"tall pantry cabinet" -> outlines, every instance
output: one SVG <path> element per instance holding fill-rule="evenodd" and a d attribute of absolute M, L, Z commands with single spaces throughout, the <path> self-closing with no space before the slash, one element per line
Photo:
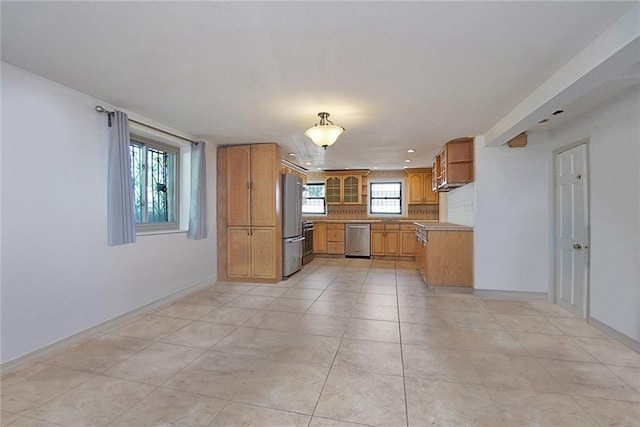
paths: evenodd
<path fill-rule="evenodd" d="M 281 149 L 276 143 L 220 147 L 217 154 L 218 178 L 217 186 L 218 234 L 218 281 L 265 282 L 279 282 L 282 278 L 282 250 L 280 169 Z"/>

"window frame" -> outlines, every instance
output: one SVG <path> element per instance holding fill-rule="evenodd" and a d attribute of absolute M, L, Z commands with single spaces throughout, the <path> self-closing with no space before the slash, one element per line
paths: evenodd
<path fill-rule="evenodd" d="M 401 216 L 404 214 L 405 207 L 404 192 L 404 181 L 400 179 L 390 179 L 388 180 L 375 180 L 369 182 L 368 212 L 368 216 L 388 216 L 392 217 Z M 399 213 L 379 212 L 372 212 L 372 205 L 374 200 L 387 200 L 386 199 L 399 200 Z M 373 186 L 377 184 L 399 184 L 399 197 L 373 197 Z"/>
<path fill-rule="evenodd" d="M 307 199 L 316 200 L 323 200 L 323 211 L 322 213 L 316 212 L 304 212 L 304 209 L 302 212 L 303 215 L 316 215 L 318 216 L 327 214 L 326 188 L 326 183 L 324 182 L 311 182 L 306 184 L 307 188 L 309 186 L 323 186 L 324 188 L 324 197 L 304 197 L 306 201 Z M 304 208 L 304 203 L 302 204 L 303 208 Z"/>
<path fill-rule="evenodd" d="M 142 146 L 172 154 L 174 156 L 173 179 L 173 221 L 167 222 L 140 223 L 136 221 L 136 234 L 141 234 L 159 232 L 166 232 L 181 231 L 180 226 L 180 201 L 181 197 L 180 193 L 181 181 L 181 147 L 165 143 L 158 139 L 153 138 L 130 132 L 130 145 Z M 146 155 L 147 151 L 145 148 L 145 198 L 148 184 L 146 172 L 147 171 L 146 164 L 147 160 Z"/>

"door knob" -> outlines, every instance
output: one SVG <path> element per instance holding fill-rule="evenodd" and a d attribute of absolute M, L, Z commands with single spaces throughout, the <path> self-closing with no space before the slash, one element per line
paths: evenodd
<path fill-rule="evenodd" d="M 573 244 L 573 248 L 576 249 L 582 249 L 582 245 L 578 243 L 574 243 L 576 244 Z"/>

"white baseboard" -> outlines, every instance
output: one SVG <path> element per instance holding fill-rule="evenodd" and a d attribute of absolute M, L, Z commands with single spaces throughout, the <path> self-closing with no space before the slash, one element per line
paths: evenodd
<path fill-rule="evenodd" d="M 441 286 L 428 286 L 428 290 L 433 293 L 438 295 L 453 294 L 473 294 L 473 289 L 468 287 L 463 287 Z"/>
<path fill-rule="evenodd" d="M 114 329 L 132 320 L 137 317 L 171 302 L 175 301 L 210 285 L 216 283 L 215 276 L 211 278 L 181 290 L 109 320 L 60 340 L 1 364 L 0 369 L 3 375 L 11 371 L 33 362 L 41 362 L 49 358 L 55 354 L 89 339 L 96 337 L 100 334 Z"/>
<path fill-rule="evenodd" d="M 605 334 L 636 352 L 640 353 L 640 342 L 636 341 L 630 337 L 625 335 L 602 322 L 590 316 L 589 319 L 589 324 Z"/>
<path fill-rule="evenodd" d="M 514 291 L 486 290 L 474 289 L 474 295 L 480 298 L 489 299 L 523 300 L 542 301 L 548 301 L 548 293 L 544 292 L 536 292 Z"/>

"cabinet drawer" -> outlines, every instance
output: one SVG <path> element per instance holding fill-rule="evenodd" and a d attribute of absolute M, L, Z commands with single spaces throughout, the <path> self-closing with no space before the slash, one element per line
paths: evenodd
<path fill-rule="evenodd" d="M 384 230 L 384 224 L 380 223 L 372 223 L 371 226 L 371 230 Z"/>
<path fill-rule="evenodd" d="M 328 224 L 327 225 L 327 229 L 330 230 L 344 230 L 344 224 L 336 224 L 330 223 Z"/>
<path fill-rule="evenodd" d="M 400 224 L 386 224 L 385 227 L 385 231 L 396 231 L 400 230 Z"/>
<path fill-rule="evenodd" d="M 345 237 L 345 233 L 343 229 L 339 230 L 331 229 L 327 229 L 327 241 L 330 242 L 344 242 Z"/>
<path fill-rule="evenodd" d="M 327 253 L 330 254 L 344 254 L 344 242 L 342 241 L 340 242 L 327 242 Z"/>
<path fill-rule="evenodd" d="M 412 224 L 401 224 L 400 226 L 400 230 L 405 231 L 414 231 L 414 225 Z"/>

